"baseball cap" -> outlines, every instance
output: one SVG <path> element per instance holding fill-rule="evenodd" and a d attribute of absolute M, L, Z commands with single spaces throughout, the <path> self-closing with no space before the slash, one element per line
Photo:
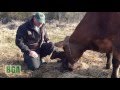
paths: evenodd
<path fill-rule="evenodd" d="M 45 23 L 45 15 L 44 14 L 40 12 L 36 12 L 34 16 L 35 16 L 36 20 L 41 23 Z"/>

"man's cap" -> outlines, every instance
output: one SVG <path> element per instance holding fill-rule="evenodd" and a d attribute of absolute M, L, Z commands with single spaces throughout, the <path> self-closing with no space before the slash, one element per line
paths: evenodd
<path fill-rule="evenodd" d="M 45 15 L 44 14 L 40 12 L 36 12 L 34 16 L 35 16 L 36 20 L 41 23 L 44 23 L 45 25 Z"/>

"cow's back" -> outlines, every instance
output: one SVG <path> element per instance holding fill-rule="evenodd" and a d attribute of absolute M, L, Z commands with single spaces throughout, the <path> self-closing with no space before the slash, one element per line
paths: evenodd
<path fill-rule="evenodd" d="M 73 33 L 70 38 L 70 41 L 73 42 L 80 43 L 84 42 L 85 44 L 85 40 L 87 42 L 93 39 L 102 39 L 107 37 L 111 39 L 112 38 L 116 35 L 120 33 L 120 12 L 88 12 L 82 20 L 78 25 Z M 78 38 L 80 39 L 77 39 Z"/>

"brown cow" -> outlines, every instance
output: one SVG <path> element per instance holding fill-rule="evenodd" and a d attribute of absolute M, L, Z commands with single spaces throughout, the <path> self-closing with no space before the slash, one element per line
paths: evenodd
<path fill-rule="evenodd" d="M 50 58 L 52 59 L 56 59 L 57 58 L 61 59 L 62 65 L 61 69 L 60 69 L 62 72 L 67 69 L 69 69 L 67 66 L 66 56 L 64 51 L 60 51 L 56 49 L 52 54 Z M 107 61 L 106 65 L 106 69 L 110 69 L 110 68 L 112 65 L 112 56 L 113 58 L 112 52 L 108 52 L 110 53 L 106 53 Z M 65 41 L 61 41 L 56 43 L 55 44 L 56 47 L 60 47 L 61 48 L 62 47 L 63 49 L 63 43 L 65 47 L 65 43 L 67 43 L 66 39 L 67 41 L 69 37 L 68 35 L 65 39 Z M 70 68 L 70 70 L 71 70 L 71 69 Z"/>
<path fill-rule="evenodd" d="M 118 78 L 119 75 L 118 74 L 120 62 L 120 12 L 88 12 L 84 17 L 81 22 L 80 22 L 71 36 L 66 38 L 65 41 L 63 48 L 65 52 L 66 58 L 66 67 L 68 64 L 68 68 L 74 69 L 74 65 L 79 59 L 83 53 L 84 52 L 87 50 L 92 50 L 109 54 L 109 53 L 113 52 L 113 60 L 112 58 L 113 69 L 111 77 L 114 78 Z"/>

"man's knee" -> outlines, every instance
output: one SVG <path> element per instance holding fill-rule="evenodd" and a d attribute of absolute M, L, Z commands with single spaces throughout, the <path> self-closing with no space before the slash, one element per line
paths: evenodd
<path fill-rule="evenodd" d="M 31 70 L 35 70 L 39 69 L 40 66 L 36 65 L 28 65 L 28 69 Z"/>
<path fill-rule="evenodd" d="M 41 51 L 40 55 L 44 57 L 51 54 L 53 52 L 54 48 L 54 44 L 51 42 L 47 43 L 44 43 L 41 48 Z"/>
<path fill-rule="evenodd" d="M 51 42 L 48 43 L 48 44 L 50 52 L 51 53 L 54 49 L 54 44 Z"/>
<path fill-rule="evenodd" d="M 54 44 L 51 42 L 47 43 L 45 43 L 46 45 L 45 44 L 46 48 L 50 49 L 54 49 Z"/>
<path fill-rule="evenodd" d="M 28 69 L 35 70 L 39 68 L 41 63 L 39 59 L 33 58 L 27 63 Z"/>
<path fill-rule="evenodd" d="M 35 70 L 39 68 L 41 63 L 39 57 L 38 58 L 34 58 L 27 55 L 25 56 L 24 57 L 24 61 L 26 64 L 28 68 L 28 69 L 33 70 Z"/>

